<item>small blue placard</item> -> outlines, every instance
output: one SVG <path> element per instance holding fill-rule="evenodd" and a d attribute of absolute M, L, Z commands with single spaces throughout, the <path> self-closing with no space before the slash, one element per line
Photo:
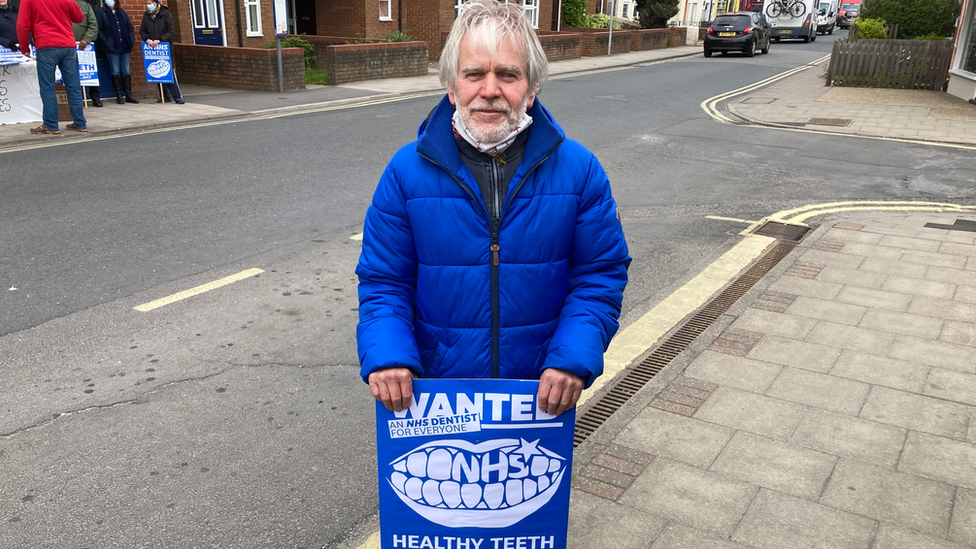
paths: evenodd
<path fill-rule="evenodd" d="M 418 379 L 413 382 L 414 399 L 411 408 L 398 413 L 388 411 L 379 401 L 376 405 L 381 548 L 386 549 L 450 548 L 455 549 L 559 549 L 566 548 L 573 447 L 575 409 L 554 417 L 539 410 L 536 400 L 539 381 L 476 379 Z"/>
<path fill-rule="evenodd" d="M 145 67 L 146 81 L 151 84 L 162 83 L 174 83 L 173 70 L 170 51 L 170 44 L 165 42 L 161 42 L 154 48 L 150 47 L 146 42 L 142 42 L 142 47 Z"/>

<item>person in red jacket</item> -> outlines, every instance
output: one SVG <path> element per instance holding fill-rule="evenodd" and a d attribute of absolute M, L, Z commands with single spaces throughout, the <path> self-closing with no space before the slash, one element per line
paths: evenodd
<path fill-rule="evenodd" d="M 19 10 L 17 32 L 21 53 L 29 56 L 29 45 L 33 43 L 36 49 L 37 75 L 43 107 L 42 116 L 44 124 L 30 129 L 31 134 L 60 134 L 58 123 L 58 108 L 55 87 L 55 68 L 60 69 L 67 96 L 73 123 L 66 125 L 68 129 L 84 133 L 88 131 L 84 113 L 75 42 L 71 23 L 83 22 L 83 14 L 75 0 L 22 0 Z"/>

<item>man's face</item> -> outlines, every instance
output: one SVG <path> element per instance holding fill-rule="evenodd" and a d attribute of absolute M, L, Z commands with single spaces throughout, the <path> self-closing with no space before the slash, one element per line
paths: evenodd
<path fill-rule="evenodd" d="M 472 54 L 469 45 L 469 38 L 467 33 L 460 42 L 458 75 L 453 88 L 448 89 L 449 100 L 458 110 L 469 132 L 477 139 L 484 142 L 498 142 L 514 130 L 525 111 L 532 106 L 535 96 L 534 90 L 529 91 L 525 63 L 509 42 L 503 43 L 497 47 L 497 60 L 480 50 Z"/>

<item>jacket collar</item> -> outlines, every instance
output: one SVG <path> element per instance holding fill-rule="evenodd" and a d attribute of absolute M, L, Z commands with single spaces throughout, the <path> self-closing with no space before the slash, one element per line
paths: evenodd
<path fill-rule="evenodd" d="M 435 161 L 453 173 L 459 173 L 462 163 L 453 132 L 451 121 L 455 109 L 446 94 L 419 127 L 417 149 L 418 153 Z M 556 150 L 565 138 L 565 134 L 536 96 L 533 106 L 526 113 L 534 119 L 527 131 L 523 164 L 533 166 Z"/>

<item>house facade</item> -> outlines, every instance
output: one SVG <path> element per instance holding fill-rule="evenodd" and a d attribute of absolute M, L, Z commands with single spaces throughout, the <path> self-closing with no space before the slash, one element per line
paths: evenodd
<path fill-rule="evenodd" d="M 289 33 L 347 38 L 353 41 L 383 41 L 391 33 L 401 32 L 416 40 L 427 42 L 431 59 L 439 57 L 442 35 L 450 30 L 457 13 L 463 9 L 460 0 L 286 0 Z M 186 44 L 264 48 L 275 40 L 273 0 L 164 0 L 176 20 L 179 31 L 176 42 Z M 541 30 L 553 30 L 553 0 L 514 0 L 522 5 L 535 27 Z"/>
<path fill-rule="evenodd" d="M 976 102 L 976 0 L 963 0 L 955 38 L 953 59 L 950 66 L 948 93 L 964 99 Z"/>

